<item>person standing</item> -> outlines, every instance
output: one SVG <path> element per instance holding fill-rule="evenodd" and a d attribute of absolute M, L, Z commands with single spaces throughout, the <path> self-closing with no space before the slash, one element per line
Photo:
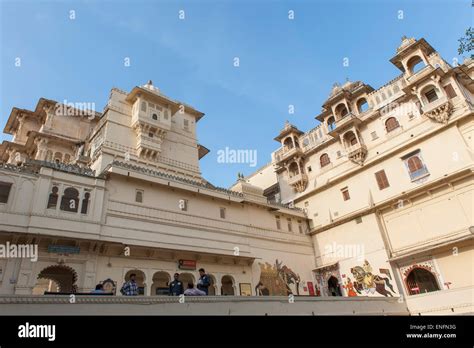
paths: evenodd
<path fill-rule="evenodd" d="M 208 295 L 209 287 L 211 285 L 210 278 L 205 272 L 205 271 L 202 267 L 199 271 L 200 277 L 197 286 L 198 289 L 206 293 L 204 294 L 207 295 Z"/>
<path fill-rule="evenodd" d="M 169 295 L 172 296 L 178 296 L 182 294 L 183 294 L 184 290 L 183 284 L 179 279 L 179 273 L 175 273 L 174 276 L 174 280 L 170 283 L 169 288 Z"/>
<path fill-rule="evenodd" d="M 124 296 L 137 296 L 138 294 L 138 286 L 136 282 L 136 274 L 131 274 L 129 279 L 130 280 L 123 284 L 123 285 L 120 291 Z"/>

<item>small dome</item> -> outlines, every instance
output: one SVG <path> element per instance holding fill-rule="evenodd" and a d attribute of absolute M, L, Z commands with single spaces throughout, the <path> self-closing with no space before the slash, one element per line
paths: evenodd
<path fill-rule="evenodd" d="M 401 45 L 397 48 L 397 52 L 399 52 L 403 50 L 412 44 L 416 42 L 416 39 L 414 38 L 409 38 L 405 36 L 403 36 Z"/>

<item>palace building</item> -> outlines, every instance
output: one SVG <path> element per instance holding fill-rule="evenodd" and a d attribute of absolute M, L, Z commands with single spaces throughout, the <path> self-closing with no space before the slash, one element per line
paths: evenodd
<path fill-rule="evenodd" d="M 115 294 L 132 272 L 136 274 L 141 295 L 166 295 L 174 272 L 180 272 L 182 282 L 197 282 L 199 268 L 204 268 L 212 280 L 210 295 L 254 296 L 259 282 L 264 294 L 333 297 L 398 298 L 413 313 L 473 313 L 473 164 L 474 64 L 471 59 L 452 67 L 426 41 L 404 38 L 391 61 L 402 74 L 378 89 L 359 81 L 335 85 L 316 118 L 320 124 L 306 133 L 287 123 L 275 139 L 281 147 L 272 154 L 272 161 L 249 176 L 241 178 L 229 189 L 216 187 L 204 179 L 198 161 L 210 151 L 197 140 L 197 124 L 204 114 L 191 106 L 164 95 L 151 81 L 128 92 L 113 88 L 103 112 L 91 111 L 41 98 L 34 110 L 13 108 L 3 131 L 13 138 L 0 144 L 0 245 L 38 245 L 38 258 L 0 258 L 0 295 L 89 292 L 100 282 Z"/>

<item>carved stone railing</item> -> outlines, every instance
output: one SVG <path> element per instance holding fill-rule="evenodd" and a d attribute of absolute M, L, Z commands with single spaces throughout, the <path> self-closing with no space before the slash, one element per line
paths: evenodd
<path fill-rule="evenodd" d="M 33 160 L 29 159 L 25 162 L 24 167 L 28 168 L 32 171 L 34 171 L 36 167 L 38 170 L 42 167 L 50 168 L 56 170 L 69 173 L 74 174 L 91 177 L 95 177 L 95 171 L 91 170 L 89 167 L 76 165 L 77 164 L 69 164 L 52 162 L 39 160 Z"/>
<path fill-rule="evenodd" d="M 303 155 L 303 150 L 298 146 L 296 146 L 292 148 L 288 148 L 284 147 L 280 149 L 275 152 L 275 160 L 278 162 L 282 161 L 291 157 L 295 155 Z"/>
<path fill-rule="evenodd" d="M 294 296 L 294 300 L 290 304 L 287 296 L 186 296 L 180 304 L 180 297 L 160 296 L 135 296 L 131 297 L 121 296 L 75 296 L 75 301 L 72 305 L 70 295 L 0 295 L 0 314 L 5 315 L 69 315 L 73 314 L 108 315 L 179 315 L 311 315 L 410 315 L 404 301 L 398 301 L 398 297 L 367 297 L 363 296 L 349 297 L 332 297 Z"/>

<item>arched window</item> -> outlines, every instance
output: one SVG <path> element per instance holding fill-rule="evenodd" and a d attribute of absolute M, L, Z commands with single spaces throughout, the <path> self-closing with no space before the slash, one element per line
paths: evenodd
<path fill-rule="evenodd" d="M 294 147 L 292 138 L 291 137 L 287 137 L 284 141 L 284 146 L 288 149 L 292 149 Z"/>
<path fill-rule="evenodd" d="M 429 271 L 423 268 L 414 268 L 409 274 L 406 279 L 407 287 L 410 295 L 420 294 L 440 290 L 438 283 L 435 276 Z"/>
<path fill-rule="evenodd" d="M 299 174 L 299 170 L 298 165 L 296 162 L 293 162 L 289 167 L 289 174 L 290 178 L 295 176 Z"/>
<path fill-rule="evenodd" d="M 71 187 L 67 187 L 64 191 L 63 195 L 61 199 L 61 204 L 60 209 L 64 211 L 75 212 L 79 211 L 78 210 L 79 197 L 79 193 L 77 189 Z"/>
<path fill-rule="evenodd" d="M 352 146 L 358 144 L 358 141 L 356 135 L 351 130 L 344 135 L 344 139 L 345 139 L 348 146 Z"/>
<path fill-rule="evenodd" d="M 431 103 L 435 101 L 439 98 L 436 89 L 433 87 L 432 87 L 428 89 L 424 92 L 424 95 L 428 103 Z"/>
<path fill-rule="evenodd" d="M 85 192 L 84 197 L 82 201 L 81 210 L 81 214 L 87 214 L 88 208 L 90 197 L 90 192 Z"/>
<path fill-rule="evenodd" d="M 52 189 L 51 193 L 49 195 L 47 207 L 48 209 L 52 208 L 56 208 L 58 199 L 58 191 L 59 191 L 57 186 L 53 186 Z"/>
<path fill-rule="evenodd" d="M 222 286 L 221 287 L 221 295 L 227 296 L 225 295 L 234 296 L 234 282 L 232 277 L 228 275 L 226 275 L 222 277 L 221 282 Z"/>
<path fill-rule="evenodd" d="M 423 60 L 418 56 L 414 56 L 410 58 L 407 63 L 407 66 L 409 70 L 412 74 L 419 72 L 420 70 L 424 68 L 425 64 Z"/>
<path fill-rule="evenodd" d="M 348 112 L 347 108 L 345 104 L 342 103 L 336 106 L 338 107 L 335 108 L 335 112 L 338 117 L 341 118 L 345 117 L 348 113 Z"/>
<path fill-rule="evenodd" d="M 333 131 L 336 127 L 335 118 L 332 116 L 328 118 L 327 123 L 328 129 L 329 131 Z"/>
<path fill-rule="evenodd" d="M 324 154 L 320 156 L 320 163 L 321 167 L 322 167 L 326 166 L 330 164 L 330 159 L 327 153 L 324 153 Z"/>
<path fill-rule="evenodd" d="M 365 98 L 361 98 L 356 102 L 357 108 L 359 113 L 362 113 L 368 110 L 369 109 L 369 105 L 366 99 Z"/>
<path fill-rule="evenodd" d="M 153 121 L 154 120 L 157 120 L 158 118 L 157 114 L 155 112 L 152 116 Z"/>
<path fill-rule="evenodd" d="M 386 131 L 389 132 L 393 131 L 394 130 L 400 126 L 396 118 L 394 117 L 389 117 L 385 122 Z"/>

